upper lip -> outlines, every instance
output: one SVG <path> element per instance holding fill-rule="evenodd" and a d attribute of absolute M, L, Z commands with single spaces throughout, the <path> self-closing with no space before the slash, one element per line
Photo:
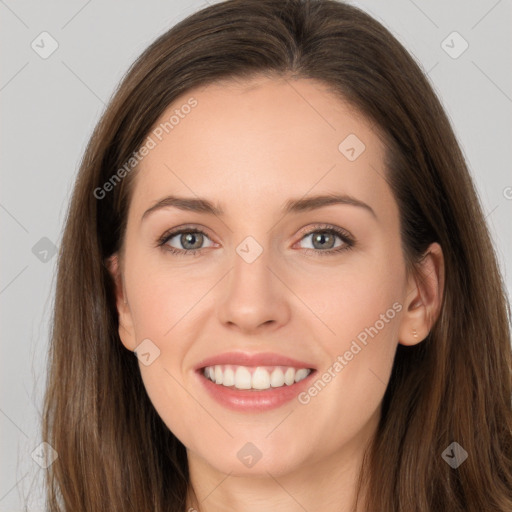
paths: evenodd
<path fill-rule="evenodd" d="M 232 352 L 227 352 L 205 359 L 195 366 L 195 370 L 199 370 L 206 367 L 211 366 L 226 364 L 245 366 L 284 366 L 298 368 L 314 369 L 312 365 L 309 363 L 275 353 L 268 352 L 260 353 Z"/>

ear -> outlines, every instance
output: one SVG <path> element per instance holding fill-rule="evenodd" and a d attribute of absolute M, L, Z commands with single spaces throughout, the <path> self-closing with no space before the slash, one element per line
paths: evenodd
<path fill-rule="evenodd" d="M 411 346 L 420 342 L 426 338 L 439 315 L 441 309 L 444 287 L 444 259 L 441 246 L 437 243 L 433 243 L 429 247 L 419 265 L 417 275 L 411 275 L 408 280 L 407 295 L 404 304 L 404 313 L 399 331 L 399 341 L 402 345 Z"/>
<path fill-rule="evenodd" d="M 135 339 L 135 332 L 133 320 L 129 304 L 127 300 L 125 286 L 120 262 L 118 253 L 116 253 L 106 260 L 106 265 L 113 278 L 115 285 L 116 306 L 118 313 L 119 336 L 124 346 L 132 352 L 136 346 Z"/>

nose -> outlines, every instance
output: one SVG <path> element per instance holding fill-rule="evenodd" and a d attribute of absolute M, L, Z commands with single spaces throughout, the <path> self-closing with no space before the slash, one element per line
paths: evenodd
<path fill-rule="evenodd" d="M 219 320 L 228 328 L 246 333 L 254 333 L 277 329 L 288 322 L 290 318 L 290 291 L 282 282 L 287 280 L 281 276 L 277 265 L 271 261 L 269 251 L 265 249 L 255 261 L 248 262 L 236 252 L 233 261 L 233 267 L 224 280 L 223 291 L 219 298 L 218 315 Z"/>

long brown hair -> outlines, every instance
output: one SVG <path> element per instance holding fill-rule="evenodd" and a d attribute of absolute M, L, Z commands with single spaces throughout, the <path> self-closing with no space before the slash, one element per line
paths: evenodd
<path fill-rule="evenodd" d="M 368 488 L 366 511 L 476 512 L 512 510 L 512 361 L 509 326 L 510 313 L 502 279 L 480 205 L 463 156 L 444 110 L 419 66 L 388 30 L 360 9 L 333 0 L 232 0 L 207 7 L 182 21 L 155 41 L 133 64 L 109 104 L 88 145 L 77 177 L 60 248 L 43 422 L 43 440 L 52 445 L 60 457 L 47 469 L 47 500 L 49 511 L 184 511 L 189 480 L 186 449 L 162 422 L 147 396 L 134 355 L 123 347 L 118 335 L 118 321 L 112 277 L 103 262 L 122 246 L 135 169 L 103 195 L 94 192 L 107 183 L 141 146 L 155 122 L 176 97 L 198 86 L 224 79 L 245 79 L 258 75 L 317 79 L 363 114 L 386 135 L 386 177 L 399 206 L 403 252 L 412 270 L 432 241 L 441 244 L 445 260 L 445 286 L 441 312 L 427 339 L 413 347 L 398 347 L 376 437 L 365 458 L 360 479 Z M 469 454 L 467 460 L 455 470 L 443 460 L 442 452 L 455 441 Z"/>

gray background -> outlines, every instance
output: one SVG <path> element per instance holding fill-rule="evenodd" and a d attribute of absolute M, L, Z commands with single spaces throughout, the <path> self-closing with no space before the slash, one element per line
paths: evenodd
<path fill-rule="evenodd" d="M 40 412 L 45 380 L 45 365 L 56 258 L 52 253 L 59 244 L 64 217 L 77 168 L 88 138 L 116 85 L 130 64 L 151 41 L 187 15 L 205 6 L 206 1 L 75 1 L 28 1 L 0 0 L 2 63 L 0 77 L 1 126 L 2 130 L 0 213 L 2 244 L 0 269 L 1 333 L 0 381 L 0 511 L 43 510 L 40 491 L 43 471 L 30 456 L 39 444 Z M 389 28 L 413 55 L 427 73 L 451 120 L 478 188 L 510 295 L 512 194 L 511 115 L 512 93 L 511 66 L 512 32 L 510 28 L 512 5 L 510 0 L 450 1 L 374 0 L 351 3 L 362 7 Z M 38 36 L 45 31 L 59 44 L 57 50 L 45 59 L 30 46 L 34 40 L 39 53 L 51 49 L 49 36 Z M 464 43 L 458 36 L 446 38 L 456 30 L 470 46 L 455 59 L 446 52 L 459 53 Z"/>

